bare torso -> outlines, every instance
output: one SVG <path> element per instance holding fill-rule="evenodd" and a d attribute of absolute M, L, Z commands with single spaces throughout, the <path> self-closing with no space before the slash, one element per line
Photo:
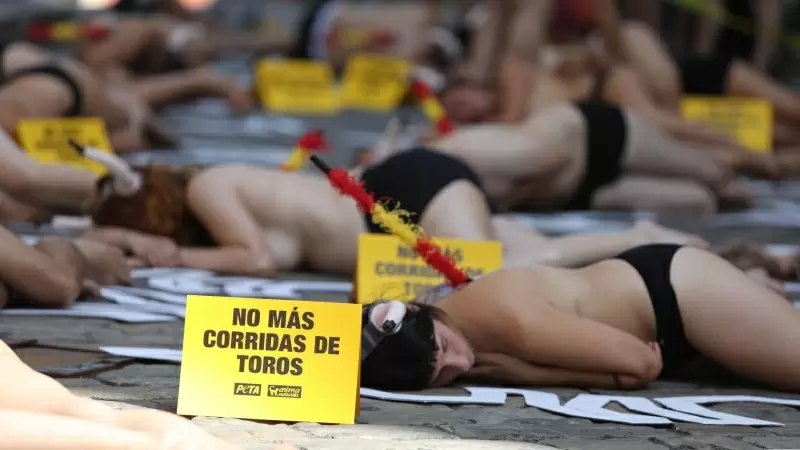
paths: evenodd
<path fill-rule="evenodd" d="M 629 333 L 646 342 L 653 341 L 655 337 L 655 320 L 646 287 L 637 272 L 625 262 L 611 259 L 577 270 L 569 270 L 539 266 L 532 268 L 509 269 L 493 273 L 477 280 L 456 294 L 443 300 L 438 304 L 458 325 L 479 352 L 496 353 L 506 352 L 535 326 L 537 315 L 545 308 L 554 308 L 568 314 L 599 322 Z"/>
<path fill-rule="evenodd" d="M 267 245 L 279 268 L 286 269 L 305 263 L 317 270 L 334 273 L 351 273 L 355 266 L 358 235 L 366 230 L 364 219 L 352 200 L 341 196 L 331 187 L 325 178 L 304 174 L 248 166 L 230 165 L 210 169 L 196 176 L 192 183 L 204 183 L 212 185 L 221 195 L 234 196 L 241 201 L 265 233 Z"/>
<path fill-rule="evenodd" d="M 579 112 L 570 104 L 561 104 L 552 106 L 532 115 L 520 125 L 479 125 L 463 128 L 449 136 L 433 143 L 431 147 L 462 158 L 483 178 L 485 188 L 491 199 L 503 208 L 523 208 L 544 209 L 560 206 L 571 199 L 580 183 L 585 170 L 585 123 Z"/>

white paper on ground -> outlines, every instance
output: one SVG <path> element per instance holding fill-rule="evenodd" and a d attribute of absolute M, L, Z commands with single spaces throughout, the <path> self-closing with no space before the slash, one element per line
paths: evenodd
<path fill-rule="evenodd" d="M 100 347 L 101 350 L 112 355 L 157 361 L 180 363 L 182 359 L 181 349 L 148 348 L 126 347 Z"/>
<path fill-rule="evenodd" d="M 757 403 L 800 407 L 800 400 L 762 397 L 758 396 L 721 396 L 694 396 L 663 398 L 655 398 L 654 401 L 661 404 L 666 407 L 675 410 L 679 410 L 693 415 L 702 416 L 718 420 L 726 425 L 759 426 L 784 426 L 780 423 L 760 420 L 715 411 L 700 405 L 702 404 L 739 403 Z"/>
<path fill-rule="evenodd" d="M 102 318 L 129 323 L 141 323 L 168 322 L 178 320 L 173 316 L 132 310 L 123 306 L 105 303 L 93 303 L 78 303 L 71 307 L 58 309 L 7 309 L 0 311 L 0 315 L 31 316 L 70 317 Z"/>
<path fill-rule="evenodd" d="M 148 300 L 138 296 L 122 291 L 121 288 L 116 288 L 102 287 L 99 294 L 105 299 L 121 305 L 129 306 L 131 310 L 159 314 L 164 314 L 182 318 L 185 318 L 185 306 L 165 303 Z"/>
<path fill-rule="evenodd" d="M 149 289 L 125 286 L 121 287 L 116 287 L 115 285 L 114 289 L 129 294 L 143 298 L 147 300 L 153 300 L 174 305 L 186 305 L 186 295 L 157 291 Z"/>

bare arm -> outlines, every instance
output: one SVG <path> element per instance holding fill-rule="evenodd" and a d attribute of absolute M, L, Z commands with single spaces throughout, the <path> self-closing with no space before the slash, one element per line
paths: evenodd
<path fill-rule="evenodd" d="M 185 266 L 195 268 L 213 271 L 220 273 L 260 277 L 269 277 L 274 275 L 276 268 L 274 262 L 270 256 L 263 230 L 252 216 L 247 208 L 236 195 L 235 190 L 222 192 L 208 185 L 200 187 L 190 188 L 187 196 L 193 212 L 213 237 L 219 247 L 210 249 L 202 248 L 181 248 L 181 258 Z"/>
<path fill-rule="evenodd" d="M 612 60 L 620 61 L 625 59 L 626 52 L 624 46 L 624 42 L 622 38 L 622 24 L 615 0 L 591 0 L 592 10 L 597 21 L 600 33 L 604 40 L 605 48 Z"/>
<path fill-rule="evenodd" d="M 65 306 L 75 301 L 81 291 L 81 280 L 86 264 L 86 260 L 77 248 L 67 239 L 50 237 L 41 239 L 36 246 L 31 247 L 4 228 L 0 228 L 0 246 L 3 250 L 0 254 L 0 280 L 13 291 L 21 295 L 31 302 L 40 306 L 55 307 Z"/>
<path fill-rule="evenodd" d="M 503 74 L 501 83 L 502 94 L 502 113 L 495 119 L 500 122 L 513 123 L 521 121 L 529 115 L 530 101 L 536 79 L 536 69 L 539 57 L 539 51 L 546 38 L 547 25 L 553 8 L 553 2 L 549 0 L 523 0 L 514 15 L 512 31 L 508 45 L 508 51 L 502 67 Z"/>
<path fill-rule="evenodd" d="M 701 18 L 698 31 L 696 35 L 694 46 L 694 51 L 702 55 L 708 55 L 712 53 L 714 49 L 722 27 L 722 20 L 724 20 L 721 0 L 705 0 L 705 8 L 696 12 L 700 14 Z"/>
<path fill-rule="evenodd" d="M 617 375 L 610 373 L 590 373 L 533 364 L 505 354 L 478 354 L 476 366 L 468 371 L 463 378 L 472 381 L 510 385 L 551 387 L 564 386 L 580 388 L 624 389 L 635 389 L 646 385 L 649 380 L 642 379 L 625 375 Z"/>
<path fill-rule="evenodd" d="M 757 34 L 756 45 L 754 50 L 753 59 L 756 66 L 762 70 L 767 70 L 772 56 L 776 47 L 778 37 L 781 31 L 781 18 L 782 6 L 780 0 L 756 0 Z"/>
<path fill-rule="evenodd" d="M 514 16 L 518 8 L 516 0 L 488 0 L 488 17 L 479 29 L 463 75 L 470 82 L 484 86 L 495 85 L 499 77 L 500 63 L 505 56 L 513 24 Z"/>
<path fill-rule="evenodd" d="M 531 314 L 524 320 L 511 320 L 507 327 L 510 337 L 507 350 L 522 360 L 537 365 L 590 373 L 617 374 L 648 381 L 656 377 L 661 369 L 661 358 L 642 340 L 628 333 L 599 322 L 568 314 L 553 307 L 546 297 L 553 290 L 548 289 L 549 279 L 545 273 L 529 269 L 510 269 L 494 274 L 493 283 L 477 284 L 492 291 L 491 296 L 508 296 L 521 297 L 520 301 L 531 296 L 544 297 L 538 300 L 536 314 Z M 525 276 L 518 276 L 517 270 L 526 270 Z"/>
<path fill-rule="evenodd" d="M 4 162 L 0 166 L 0 189 L 18 201 L 57 212 L 72 213 L 83 213 L 96 195 L 96 176 L 90 171 L 60 164 L 40 164 L 28 157 L 9 136 L 5 131 L 0 130 L 0 156 Z"/>

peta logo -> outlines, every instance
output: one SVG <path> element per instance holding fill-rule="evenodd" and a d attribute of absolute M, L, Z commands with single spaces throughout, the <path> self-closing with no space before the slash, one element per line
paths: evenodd
<path fill-rule="evenodd" d="M 251 396 L 261 396 L 261 384 L 241 383 L 234 383 L 234 395 Z"/>
<path fill-rule="evenodd" d="M 293 398 L 298 399 L 302 397 L 302 387 L 298 386 L 291 386 L 273 385 L 269 385 L 268 388 L 268 397 Z"/>

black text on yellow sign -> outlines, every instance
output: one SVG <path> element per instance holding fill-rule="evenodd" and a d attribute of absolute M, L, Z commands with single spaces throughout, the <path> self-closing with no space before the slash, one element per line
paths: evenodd
<path fill-rule="evenodd" d="M 386 111 L 396 108 L 408 89 L 411 66 L 410 62 L 404 60 L 383 56 L 363 54 L 351 57 L 347 65 L 341 88 L 341 103 L 343 108 L 379 111 Z"/>
<path fill-rule="evenodd" d="M 73 139 L 80 144 L 93 147 L 105 151 L 112 151 L 111 145 L 107 135 L 104 123 L 101 118 L 55 118 L 51 119 L 28 119 L 20 120 L 17 126 L 17 135 L 19 143 L 30 157 L 38 162 L 48 164 L 65 164 L 86 169 L 98 175 L 104 175 L 107 171 L 105 167 L 98 163 L 83 157 L 69 145 L 69 139 Z"/>
<path fill-rule="evenodd" d="M 326 115 L 335 114 L 339 109 L 339 98 L 338 91 L 334 83 L 334 75 L 329 65 L 323 62 L 300 60 L 264 60 L 257 66 L 256 73 L 258 91 L 265 109 L 276 112 L 291 114 L 314 115 Z"/>
<path fill-rule="evenodd" d="M 359 380 L 361 322 L 361 306 L 356 304 L 203 296 L 188 296 L 177 412 L 182 415 L 196 415 L 265 420 L 353 424 L 357 411 Z"/>
<path fill-rule="evenodd" d="M 756 98 L 741 98 L 688 96 L 681 99 L 681 112 L 683 117 L 690 121 L 701 123 L 731 136 L 742 146 L 754 152 L 764 153 L 771 151 L 773 142 L 773 107 L 769 101 Z"/>
<path fill-rule="evenodd" d="M 395 236 L 380 234 L 363 234 L 359 236 L 356 284 L 356 302 L 363 304 L 369 304 L 381 299 L 409 301 L 431 288 L 444 282 L 444 278 L 437 272 L 426 264 L 412 249 L 405 245 Z M 460 268 L 464 269 L 472 279 L 502 267 L 502 244 L 494 241 L 483 242 L 452 239 L 432 239 L 443 248 L 444 253 L 452 257 Z"/>

